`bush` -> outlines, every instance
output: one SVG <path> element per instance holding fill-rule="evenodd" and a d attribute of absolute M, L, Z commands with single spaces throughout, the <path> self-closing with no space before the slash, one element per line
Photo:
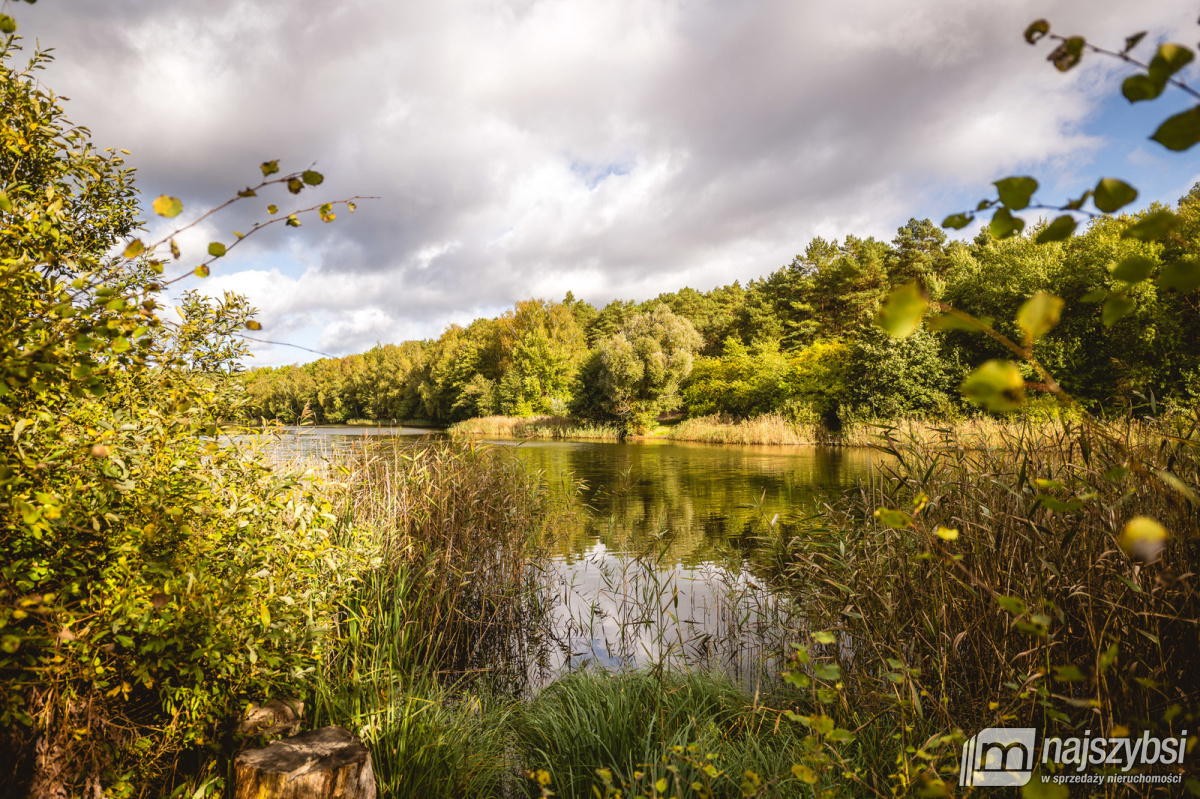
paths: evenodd
<path fill-rule="evenodd" d="M 0 350 L 0 729 L 3 770 L 36 796 L 164 794 L 175 763 L 189 747 L 217 744 L 247 699 L 302 690 L 320 655 L 316 641 L 337 555 L 328 538 L 329 510 L 308 485 L 274 474 L 266 465 L 215 439 L 219 413 L 237 407 L 232 366 L 244 352 L 232 335 L 252 314 L 236 296 L 213 302 L 185 295 L 182 323 L 166 324 L 155 315 L 164 265 L 136 239 L 116 259 L 105 254 L 137 228 L 131 175 L 116 154 L 95 152 L 84 129 L 69 126 L 58 102 L 34 77 L 46 59 L 38 53 L 24 70 L 13 68 L 17 37 L 9 36 L 0 51 L 0 86 L 5 112 L 0 155 L 0 323 L 6 331 Z"/>

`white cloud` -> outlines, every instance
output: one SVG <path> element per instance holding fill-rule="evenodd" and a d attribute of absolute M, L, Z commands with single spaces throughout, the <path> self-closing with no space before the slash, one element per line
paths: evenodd
<path fill-rule="evenodd" d="M 147 200 L 165 190 L 184 198 L 188 211 L 209 206 L 256 178 L 259 161 L 277 156 L 293 169 L 315 161 L 328 178 L 318 196 L 380 195 L 334 223 L 254 236 L 204 289 L 246 292 L 276 331 L 344 353 L 390 338 L 435 335 L 445 324 L 531 296 L 643 297 L 689 284 L 700 288 L 761 275 L 789 261 L 813 235 L 890 234 L 909 216 L 957 211 L 943 203 L 983 195 L 987 182 L 1015 169 L 1069 169 L 1101 145 L 1078 124 L 1111 92 L 1116 63 L 1092 60 L 1068 75 L 1057 74 L 1019 35 L 1030 18 L 1045 15 L 1063 30 L 1114 44 L 1135 28 L 1191 25 L 1191 13 L 1163 0 L 1130 11 L 1120 0 L 964 3 L 953 0 L 854 0 L 838 3 L 695 0 L 465 0 L 421 4 L 216 1 L 188 6 L 142 1 L 123 4 L 38 5 L 18 10 L 22 33 L 60 48 L 46 82 L 73 98 L 69 116 L 91 126 L 99 144 L 131 148 Z M 195 248 L 249 226 L 245 211 L 233 210 L 185 241 Z"/>

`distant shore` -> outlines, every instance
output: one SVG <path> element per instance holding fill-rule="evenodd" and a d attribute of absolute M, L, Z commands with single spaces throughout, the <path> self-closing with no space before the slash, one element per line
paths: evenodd
<path fill-rule="evenodd" d="M 864 422 L 846 426 L 841 431 L 831 431 L 819 424 L 793 422 L 779 414 L 766 414 L 748 419 L 736 419 L 718 416 L 699 417 L 657 426 L 643 435 L 623 435 L 620 427 L 614 424 L 598 424 L 561 416 L 539 416 L 527 417 L 493 416 L 473 418 L 448 426 L 452 435 L 475 438 L 492 437 L 527 439 L 598 440 L 661 440 L 750 445 L 847 446 L 872 446 L 888 436 L 930 442 L 947 437 L 967 447 L 995 446 L 1030 424 L 1040 427 L 1060 427 L 1062 422 L 1052 419 L 1032 421 L 1018 418 L 1011 420 L 980 417 L 956 420 L 903 419 Z"/>

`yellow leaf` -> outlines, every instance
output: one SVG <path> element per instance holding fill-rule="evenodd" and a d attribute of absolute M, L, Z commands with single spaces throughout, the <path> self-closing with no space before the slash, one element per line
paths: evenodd
<path fill-rule="evenodd" d="M 153 202 L 153 209 L 156 214 L 169 218 L 177 216 L 183 209 L 182 202 L 177 198 L 163 194 Z"/>

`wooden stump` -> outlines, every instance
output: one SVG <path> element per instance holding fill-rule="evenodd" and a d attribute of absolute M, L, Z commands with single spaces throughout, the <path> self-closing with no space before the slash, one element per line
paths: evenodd
<path fill-rule="evenodd" d="M 327 727 L 271 743 L 265 748 L 243 751 L 235 759 L 235 799 L 376 799 L 376 787 L 369 752 L 357 737 L 341 727 Z"/>

